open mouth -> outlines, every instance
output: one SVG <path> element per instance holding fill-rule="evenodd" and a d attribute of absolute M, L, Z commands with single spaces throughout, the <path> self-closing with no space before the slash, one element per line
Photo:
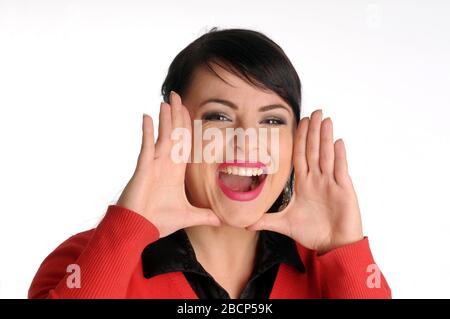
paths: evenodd
<path fill-rule="evenodd" d="M 259 186 L 264 179 L 265 179 L 267 175 L 263 173 L 263 169 L 259 168 L 245 168 L 233 166 L 229 166 L 219 171 L 219 178 L 223 183 L 228 188 L 235 192 L 247 192 L 253 190 Z"/>
<path fill-rule="evenodd" d="M 265 165 L 260 163 L 222 163 L 218 169 L 218 184 L 225 195 L 234 200 L 246 201 L 254 199 L 258 196 L 262 189 L 267 176 L 266 172 Z"/>

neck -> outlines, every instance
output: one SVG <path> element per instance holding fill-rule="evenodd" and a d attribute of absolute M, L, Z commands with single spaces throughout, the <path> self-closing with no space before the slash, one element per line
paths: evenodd
<path fill-rule="evenodd" d="M 259 236 L 259 232 L 254 232 L 243 229 L 227 226 L 214 227 L 210 226 L 196 226 L 185 229 L 194 250 L 198 261 L 213 278 L 227 291 L 231 298 L 238 298 L 249 279 L 253 270 L 254 266 L 257 245 Z"/>
<path fill-rule="evenodd" d="M 254 261 L 259 234 L 259 232 L 249 231 L 239 228 L 224 225 L 219 227 L 207 226 L 197 226 L 186 228 L 185 230 L 193 247 L 199 261 L 203 261 L 209 263 L 215 261 L 225 266 L 236 265 L 236 262 L 241 261 L 252 266 Z"/>

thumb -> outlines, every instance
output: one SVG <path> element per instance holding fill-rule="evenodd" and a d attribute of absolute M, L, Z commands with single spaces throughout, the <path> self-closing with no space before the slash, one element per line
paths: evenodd
<path fill-rule="evenodd" d="M 267 230 L 277 232 L 288 236 L 289 231 L 288 222 L 283 212 L 278 213 L 265 213 L 258 221 L 251 225 L 246 227 L 246 229 L 252 231 L 263 230 Z"/>
<path fill-rule="evenodd" d="M 186 219 L 187 223 L 184 227 L 188 227 L 192 226 L 201 225 L 220 226 L 221 222 L 217 215 L 210 209 L 194 207 L 192 206 L 189 211 L 188 218 Z"/>

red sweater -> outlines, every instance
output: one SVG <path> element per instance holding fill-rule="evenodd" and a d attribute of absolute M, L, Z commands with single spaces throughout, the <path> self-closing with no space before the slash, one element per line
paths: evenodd
<path fill-rule="evenodd" d="M 80 233 L 71 237 L 54 250 L 42 263 L 29 289 L 28 298 L 174 298 L 193 299 L 197 297 L 182 272 L 173 272 L 162 274 L 146 279 L 143 274 L 141 256 L 143 249 L 149 244 L 159 239 L 159 232 L 153 224 L 139 214 L 117 205 L 110 205 L 104 218 L 95 229 Z M 391 291 L 383 275 L 379 275 L 379 284 L 370 284 L 376 268 L 369 246 L 368 239 L 364 239 L 358 242 L 338 248 L 320 256 L 314 251 L 305 248 L 297 243 L 297 249 L 306 269 L 304 273 L 289 265 L 281 263 L 271 294 L 270 299 L 283 298 L 391 298 Z M 80 288 L 68 284 L 73 277 L 73 263 L 79 266 Z"/>

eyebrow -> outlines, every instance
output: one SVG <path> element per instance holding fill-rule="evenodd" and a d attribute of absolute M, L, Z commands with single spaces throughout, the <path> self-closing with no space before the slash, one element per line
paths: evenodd
<path fill-rule="evenodd" d="M 222 104 L 236 110 L 238 109 L 238 106 L 232 102 L 227 100 L 216 98 L 210 98 L 200 103 L 199 108 L 209 103 L 217 103 Z M 270 110 L 280 108 L 284 109 L 288 112 L 290 112 L 289 108 L 284 105 L 280 104 L 269 104 L 271 105 L 267 105 L 260 107 L 258 111 L 261 112 L 269 111 Z"/>

